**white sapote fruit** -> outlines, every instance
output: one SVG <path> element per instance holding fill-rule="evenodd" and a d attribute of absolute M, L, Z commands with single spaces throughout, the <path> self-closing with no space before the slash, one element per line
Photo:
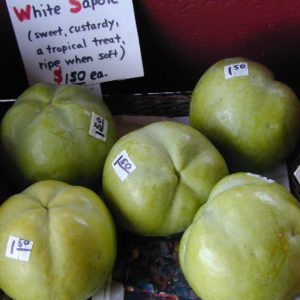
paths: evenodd
<path fill-rule="evenodd" d="M 205 203 L 212 188 L 221 178 L 228 174 L 227 166 L 221 154 L 207 138 L 189 125 L 173 121 L 159 121 L 140 128 L 125 135 L 116 142 L 109 153 L 104 166 L 103 175 L 103 189 L 107 203 L 115 215 L 116 221 L 124 228 L 136 234 L 154 236 L 164 236 L 183 231 L 192 221 L 195 214 L 200 206 Z"/>
<path fill-rule="evenodd" d="M 242 171 L 263 172 L 270 170 L 278 164 L 284 161 L 291 152 L 297 142 L 300 132 L 300 102 L 294 91 L 284 83 L 276 81 L 271 71 L 260 63 L 241 57 L 235 57 L 221 60 L 212 65 L 201 77 L 192 92 L 190 108 L 190 125 L 197 129 L 208 137 L 216 146 L 224 157 L 228 165 L 230 172 Z"/>
<path fill-rule="evenodd" d="M 111 275 L 116 257 L 117 246 L 115 224 L 109 211 L 98 195 L 88 188 L 70 185 L 59 181 L 45 180 L 33 184 L 20 193 L 11 196 L 0 206 L 0 287 L 6 294 L 15 300 L 35 300 L 39 299 L 48 300 L 86 300 L 98 290 Z"/>
<path fill-rule="evenodd" d="M 280 184 L 252 173 L 236 173 L 227 176 L 220 180 L 213 189 L 207 202 L 199 210 L 193 222 L 185 232 L 180 242 L 179 255 L 180 265 L 188 282 L 196 294 L 204 300 L 293 300 L 300 292 L 300 204 L 293 195 Z"/>

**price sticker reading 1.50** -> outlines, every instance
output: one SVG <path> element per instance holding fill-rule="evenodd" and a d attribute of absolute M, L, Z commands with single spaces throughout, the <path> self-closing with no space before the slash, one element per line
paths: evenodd
<path fill-rule="evenodd" d="M 245 62 L 241 62 L 239 63 L 231 64 L 224 67 L 225 80 L 233 77 L 244 76 L 248 76 L 248 64 Z"/>
<path fill-rule="evenodd" d="M 9 236 L 9 238 L 6 247 L 6 257 L 12 258 L 18 260 L 25 261 L 29 261 L 29 260 L 33 245 L 33 241 L 31 241 L 21 238 L 13 236 Z"/>
<path fill-rule="evenodd" d="M 112 164 L 112 166 L 116 174 L 117 174 L 121 181 L 124 181 L 136 168 L 135 164 L 133 162 L 130 158 L 126 150 L 123 150 L 115 159 Z"/>

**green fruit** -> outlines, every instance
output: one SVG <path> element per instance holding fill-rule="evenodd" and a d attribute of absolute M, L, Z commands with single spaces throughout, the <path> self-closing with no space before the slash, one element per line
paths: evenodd
<path fill-rule="evenodd" d="M 103 202 L 94 192 L 87 188 L 78 186 L 73 186 L 58 181 L 48 180 L 33 184 L 22 192 L 14 195 L 7 199 L 0 208 L 0 286 L 6 294 L 16 300 L 56 299 L 67 300 L 85 300 L 96 292 L 111 274 L 114 265 L 116 254 L 116 235 L 114 222 L 109 211 Z"/>
<path fill-rule="evenodd" d="M 110 112 L 102 99 L 84 87 L 73 85 L 60 86 L 43 83 L 39 83 L 30 87 L 19 97 L 11 108 L 6 112 L 1 125 L 1 140 L 5 165 L 15 182 L 20 182 L 24 186 L 41 180 L 52 179 L 80 185 L 90 185 L 100 178 L 106 156 L 116 138 L 115 125 Z M 104 126 L 107 130 L 105 137 L 92 135 L 102 123 L 94 120 L 98 115 L 107 122 Z"/>
<path fill-rule="evenodd" d="M 288 156 L 297 141 L 300 131 L 300 103 L 294 92 L 286 85 L 274 80 L 273 74 L 264 66 L 256 62 L 240 57 L 236 57 L 219 61 L 209 68 L 199 80 L 192 93 L 190 111 L 190 124 L 208 137 L 218 148 L 224 156 L 231 171 L 247 171 L 260 172 L 269 170 Z"/>
<path fill-rule="evenodd" d="M 300 293 L 300 205 L 293 195 L 282 186 L 275 182 L 251 173 L 235 173 L 220 180 L 213 189 L 206 204 L 199 209 L 192 224 L 185 232 L 180 243 L 179 253 L 180 265 L 187 280 L 199 297 L 204 300 L 293 300 L 296 295 Z"/>
<path fill-rule="evenodd" d="M 116 220 L 126 229 L 139 235 L 164 236 L 183 231 L 191 222 L 198 208 L 206 201 L 213 186 L 223 177 L 227 174 L 227 166 L 222 156 L 206 137 L 188 125 L 173 121 L 159 121 L 151 124 L 127 134 L 117 141 L 112 148 L 105 163 L 103 174 L 103 190 L 107 198 L 107 203 L 116 216 Z"/>

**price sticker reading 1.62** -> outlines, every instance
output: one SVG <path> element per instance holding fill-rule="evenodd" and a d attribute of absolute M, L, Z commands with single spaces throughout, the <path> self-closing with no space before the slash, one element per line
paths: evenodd
<path fill-rule="evenodd" d="M 106 141 L 107 132 L 108 128 L 108 121 L 97 114 L 93 112 L 92 111 L 91 121 L 90 125 L 89 134 L 94 137 L 100 139 L 104 141 Z"/>
<path fill-rule="evenodd" d="M 101 71 L 97 71 L 95 70 L 91 71 L 79 70 L 68 72 L 63 72 L 62 68 L 60 67 L 59 67 L 53 70 L 53 79 L 55 83 L 60 84 L 74 84 L 85 85 L 90 82 L 97 83 L 109 75 L 105 74 Z"/>

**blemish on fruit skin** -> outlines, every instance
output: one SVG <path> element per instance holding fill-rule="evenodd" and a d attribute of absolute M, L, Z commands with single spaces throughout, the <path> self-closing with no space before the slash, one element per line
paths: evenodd
<path fill-rule="evenodd" d="M 290 232 L 291 236 L 291 237 L 295 237 L 296 235 L 295 229 L 293 227 Z"/>

